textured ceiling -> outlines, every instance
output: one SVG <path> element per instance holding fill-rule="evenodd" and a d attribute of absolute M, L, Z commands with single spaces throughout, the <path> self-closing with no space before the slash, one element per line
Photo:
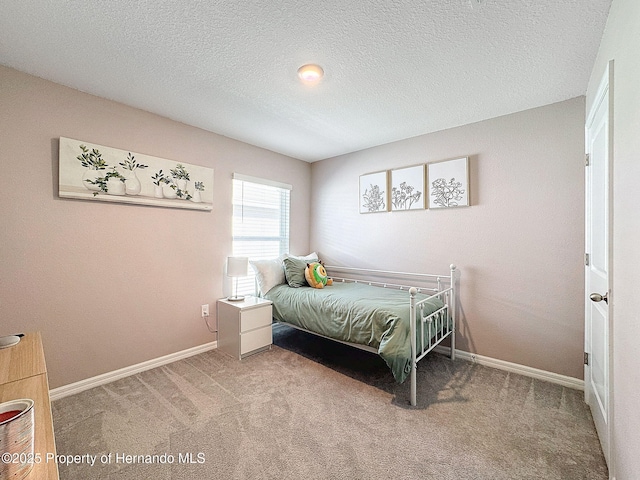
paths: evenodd
<path fill-rule="evenodd" d="M 0 0 L 0 64 L 277 152 L 310 162 L 378 145 L 568 99 L 585 94 L 611 0 L 257 0 L 250 1 L 190 0 Z M 311 62 L 321 64 L 326 76 L 314 88 L 300 83 L 295 76 L 298 66 Z"/>

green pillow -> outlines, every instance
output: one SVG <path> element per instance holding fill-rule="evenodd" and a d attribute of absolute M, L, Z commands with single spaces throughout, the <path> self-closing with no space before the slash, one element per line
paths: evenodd
<path fill-rule="evenodd" d="M 285 277 L 289 286 L 295 288 L 308 285 L 305 276 L 305 271 L 308 261 L 288 256 L 283 261 Z"/>

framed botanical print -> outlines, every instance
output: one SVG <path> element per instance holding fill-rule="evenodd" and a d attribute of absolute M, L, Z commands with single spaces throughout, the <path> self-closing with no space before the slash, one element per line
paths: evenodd
<path fill-rule="evenodd" d="M 361 175 L 359 181 L 359 208 L 360 213 L 372 213 L 388 211 L 387 191 L 388 191 L 388 171 L 382 171 Z"/>
<path fill-rule="evenodd" d="M 418 165 L 391 170 L 390 189 L 390 198 L 389 200 L 391 211 L 413 210 L 425 208 L 425 197 L 424 193 L 425 181 L 425 165 Z"/>
<path fill-rule="evenodd" d="M 469 206 L 469 187 L 468 164 L 468 157 L 454 159 L 431 163 L 427 164 L 427 185 L 428 207 L 432 209 Z"/>

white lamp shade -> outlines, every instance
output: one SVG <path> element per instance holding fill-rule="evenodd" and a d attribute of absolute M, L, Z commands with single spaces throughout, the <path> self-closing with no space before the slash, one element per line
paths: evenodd
<path fill-rule="evenodd" d="M 242 277 L 248 275 L 248 257 L 227 257 L 227 275 L 231 277 Z"/>

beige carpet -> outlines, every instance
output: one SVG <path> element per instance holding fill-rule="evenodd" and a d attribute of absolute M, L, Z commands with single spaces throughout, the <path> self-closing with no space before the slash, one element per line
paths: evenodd
<path fill-rule="evenodd" d="M 588 408 L 583 401 L 584 393 L 532 379 L 431 353 L 419 364 L 417 408 L 408 406 L 409 384 L 397 385 L 380 357 L 281 326 L 274 333 L 276 345 L 270 350 L 238 362 L 214 350 L 53 402 L 57 449 L 60 455 L 80 455 L 77 463 L 59 464 L 61 479 L 360 479 L 383 478 L 406 479 L 537 479 L 608 479 L 607 471 Z"/>

